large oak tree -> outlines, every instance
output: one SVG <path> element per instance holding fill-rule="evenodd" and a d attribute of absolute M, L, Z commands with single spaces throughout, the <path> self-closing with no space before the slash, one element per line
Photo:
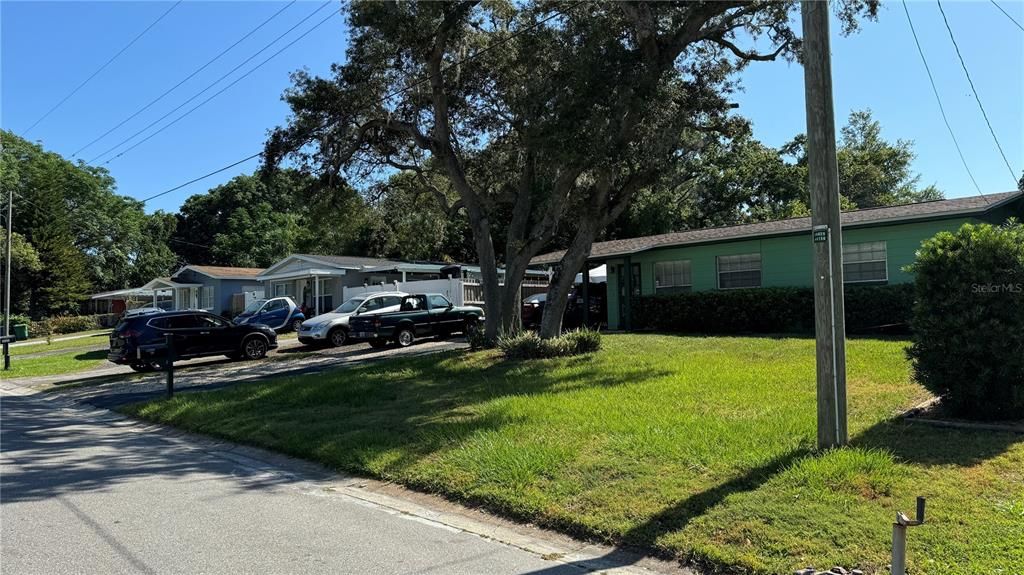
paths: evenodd
<path fill-rule="evenodd" d="M 334 177 L 367 183 L 390 170 L 402 170 L 423 178 L 444 177 L 456 195 L 436 194 L 446 213 L 466 210 L 483 278 L 484 296 L 488 304 L 486 333 L 491 336 L 512 326 L 521 282 L 529 262 L 559 234 L 568 237 L 565 253 L 554 273 L 541 335 L 557 335 L 573 278 L 584 262 L 596 235 L 624 212 L 637 192 L 678 174 L 675 167 L 743 126 L 730 112 L 736 72 L 752 61 L 796 57 L 800 44 L 792 25 L 796 2 L 734 1 L 684 2 L 524 2 L 467 0 L 456 2 L 352 2 L 349 6 L 350 42 L 345 63 L 336 65 L 329 79 L 298 73 L 285 97 L 293 112 L 287 126 L 274 130 L 265 148 L 265 165 L 271 170 L 285 160 L 329 183 Z M 874 15 L 876 4 L 870 0 L 848 0 L 837 5 L 846 29 L 853 29 L 860 14 Z M 504 284 L 496 268 L 504 266 Z"/>

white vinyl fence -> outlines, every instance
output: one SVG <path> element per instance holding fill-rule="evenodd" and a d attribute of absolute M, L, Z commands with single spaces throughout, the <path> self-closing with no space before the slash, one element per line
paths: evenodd
<path fill-rule="evenodd" d="M 397 281 L 390 284 L 379 284 L 367 286 L 349 287 L 343 287 L 343 301 L 357 295 L 387 291 L 400 291 L 408 293 L 440 293 L 444 295 L 455 305 L 484 305 L 483 288 L 482 284 L 476 280 L 462 279 L 453 279 L 423 280 L 403 282 Z M 534 294 L 546 292 L 549 285 L 545 282 L 531 281 L 524 281 L 521 285 L 521 298 L 524 299 Z"/>

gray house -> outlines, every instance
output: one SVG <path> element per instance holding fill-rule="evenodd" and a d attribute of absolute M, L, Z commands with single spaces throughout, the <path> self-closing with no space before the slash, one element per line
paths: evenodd
<path fill-rule="evenodd" d="M 241 311 L 247 299 L 262 297 L 264 289 L 257 276 L 265 270 L 261 268 L 246 268 L 189 265 L 180 269 L 170 277 L 170 282 L 181 287 L 174 290 L 174 309 L 202 309 L 229 317 Z"/>

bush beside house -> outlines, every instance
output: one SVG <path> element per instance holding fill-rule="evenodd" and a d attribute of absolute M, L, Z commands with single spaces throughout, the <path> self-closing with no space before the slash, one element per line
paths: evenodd
<path fill-rule="evenodd" d="M 811 333 L 814 329 L 813 289 L 793 287 L 766 288 L 695 292 L 656 296 L 644 296 L 634 299 L 634 315 L 637 328 L 668 332 L 729 334 L 752 333 Z M 845 290 L 846 330 L 851 333 L 874 332 L 879 331 L 905 333 L 909 324 L 913 305 L 914 289 L 911 283 L 879 286 L 847 286 Z"/>
<path fill-rule="evenodd" d="M 1024 419 L 1024 225 L 1011 223 L 1001 227 L 966 224 L 955 233 L 943 232 L 924 242 L 914 266 L 916 302 L 913 312 L 913 343 L 908 352 L 918 381 L 936 395 L 941 396 L 943 408 L 953 415 L 983 419 Z"/>

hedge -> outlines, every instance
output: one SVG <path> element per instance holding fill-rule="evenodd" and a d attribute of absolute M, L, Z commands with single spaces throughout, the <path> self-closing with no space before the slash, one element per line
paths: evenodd
<path fill-rule="evenodd" d="M 1024 419 L 1024 225 L 1012 223 L 1001 227 L 965 224 L 955 233 L 943 232 L 924 242 L 913 267 L 915 273 L 916 301 L 912 323 L 914 334 L 909 354 L 913 364 L 916 379 L 933 393 L 942 397 L 942 408 L 953 415 L 983 419 Z"/>
<path fill-rule="evenodd" d="M 748 333 L 814 333 L 813 288 L 780 287 L 696 292 L 634 298 L 634 328 L 668 332 L 723 334 Z M 907 333 L 913 307 L 914 289 L 912 283 L 880 286 L 847 286 L 845 292 L 846 330 L 850 333 Z"/>

